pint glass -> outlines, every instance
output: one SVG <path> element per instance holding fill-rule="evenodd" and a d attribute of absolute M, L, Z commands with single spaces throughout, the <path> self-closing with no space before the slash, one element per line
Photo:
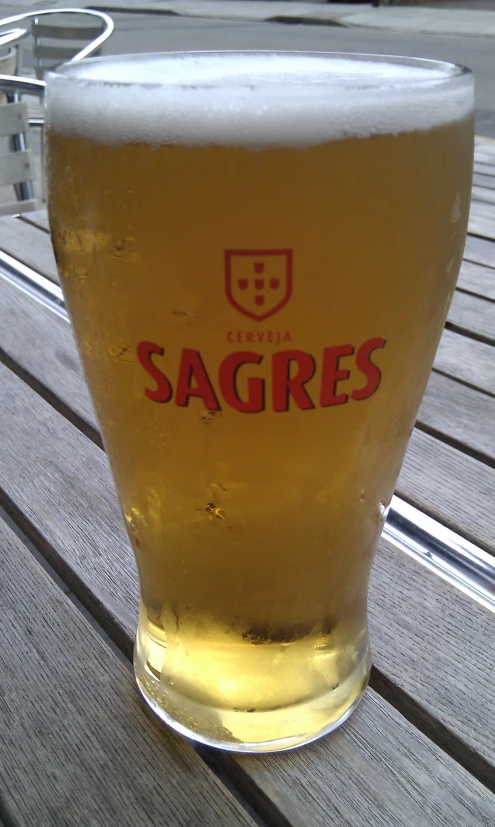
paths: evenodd
<path fill-rule="evenodd" d="M 449 64 L 401 58 L 295 53 L 175 53 L 98 59 L 65 66 L 49 76 L 47 128 L 50 221 L 60 278 L 138 567 L 141 599 L 134 668 L 141 693 L 158 716 L 178 731 L 206 744 L 239 751 L 275 751 L 306 743 L 342 724 L 358 703 L 368 680 L 367 588 L 371 564 L 449 306 L 461 262 L 469 208 L 473 142 L 473 92 L 470 72 Z"/>

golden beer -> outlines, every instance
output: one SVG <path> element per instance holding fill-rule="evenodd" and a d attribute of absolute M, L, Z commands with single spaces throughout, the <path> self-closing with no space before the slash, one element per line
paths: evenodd
<path fill-rule="evenodd" d="M 140 691 L 160 717 L 181 732 L 205 743 L 241 751 L 279 750 L 305 743 L 338 726 L 359 702 L 368 679 L 367 587 L 371 564 L 458 276 L 468 217 L 473 144 L 472 87 L 469 73 L 450 65 L 404 59 L 312 55 L 207 53 L 115 58 L 67 66 L 48 78 L 49 211 L 61 280 L 139 570 L 141 605 L 134 666 Z"/>

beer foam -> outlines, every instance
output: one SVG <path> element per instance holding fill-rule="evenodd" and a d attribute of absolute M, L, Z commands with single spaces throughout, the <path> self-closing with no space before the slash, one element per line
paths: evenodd
<path fill-rule="evenodd" d="M 356 56 L 327 53 L 215 52 L 191 52 L 124 56 L 91 59 L 65 65 L 47 76 L 47 125 L 56 131 L 88 138 L 109 145 L 128 143 L 241 146 L 256 148 L 275 146 L 308 146 L 339 139 L 428 129 L 467 117 L 473 110 L 473 85 L 470 73 L 452 64 L 412 59 L 377 56 Z"/>

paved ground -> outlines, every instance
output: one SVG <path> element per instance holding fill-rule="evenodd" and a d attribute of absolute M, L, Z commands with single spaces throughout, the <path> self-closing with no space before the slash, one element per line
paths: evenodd
<path fill-rule="evenodd" d="M 422 6 L 432 8 L 446 8 L 470 10 L 495 10 L 495 0 L 395 0 L 395 6 Z M 326 3 L 326 0 L 321 1 Z"/>
<path fill-rule="evenodd" d="M 358 3 L 340 2 L 323 3 L 318 0 L 237 0 L 94 0 L 94 6 L 111 10 L 158 11 L 194 17 L 261 21 L 275 18 L 279 20 L 315 22 L 321 24 L 366 27 L 402 31 L 486 37 L 495 37 L 495 12 L 492 5 L 486 0 L 484 5 L 475 9 L 472 5 L 480 0 L 465 0 L 465 4 L 448 2 L 441 5 L 435 0 L 432 6 L 410 0 L 408 5 L 396 1 L 373 9 L 370 3 Z M 0 0 L 0 7 L 16 10 L 65 6 L 64 0 L 16 0 L 15 6 L 11 0 Z M 89 4 L 83 0 L 72 0 L 72 7 L 83 7 Z"/>

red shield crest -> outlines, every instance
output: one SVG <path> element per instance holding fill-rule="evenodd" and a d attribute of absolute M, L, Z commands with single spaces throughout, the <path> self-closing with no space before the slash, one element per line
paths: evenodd
<path fill-rule="evenodd" d="M 225 250 L 225 287 L 228 300 L 239 312 L 257 321 L 263 320 L 275 314 L 289 301 L 292 291 L 292 250 Z"/>

